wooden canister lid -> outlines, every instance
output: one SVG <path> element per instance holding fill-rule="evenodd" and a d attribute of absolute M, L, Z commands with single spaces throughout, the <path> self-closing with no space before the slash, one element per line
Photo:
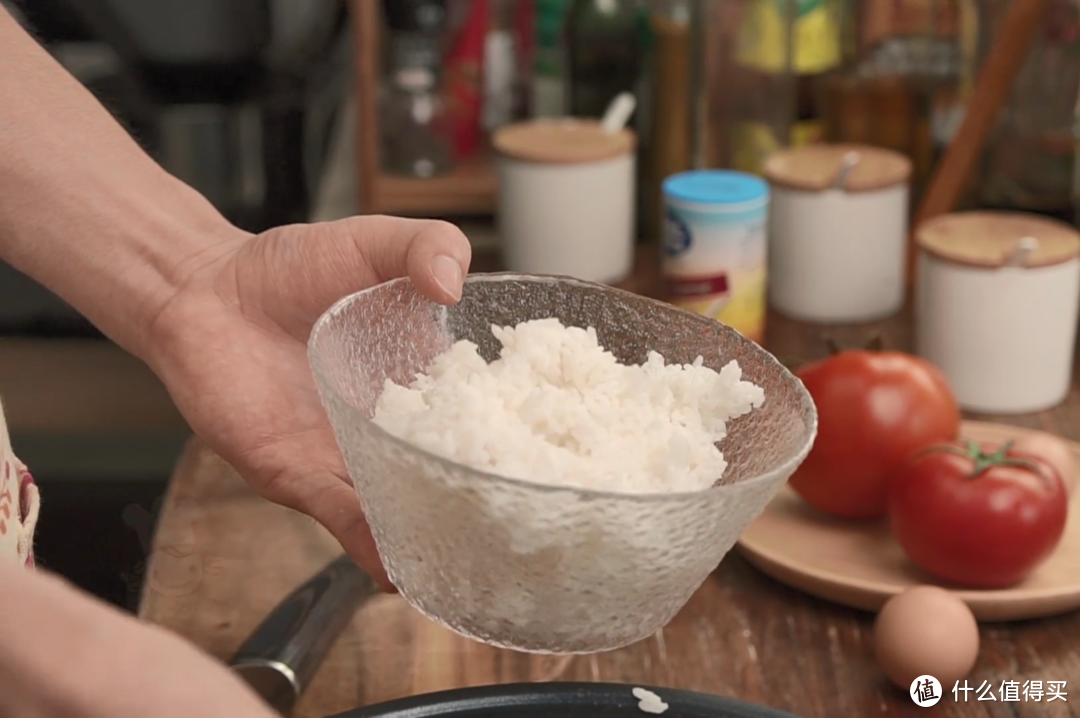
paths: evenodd
<path fill-rule="evenodd" d="M 624 129 L 614 133 L 607 133 L 602 130 L 598 121 L 581 119 L 553 119 L 518 123 L 501 128 L 494 134 L 493 145 L 496 151 L 512 158 L 539 163 L 570 164 L 599 161 L 612 158 L 632 152 L 636 143 L 636 135 L 630 130 Z"/>
<path fill-rule="evenodd" d="M 799 190 L 821 191 L 835 187 L 850 192 L 862 192 L 882 189 L 907 182 L 912 174 L 912 163 L 908 158 L 897 152 L 882 148 L 853 144 L 822 144 L 782 150 L 769 156 L 764 165 L 764 175 L 772 184 Z M 849 154 L 854 161 L 841 186 L 837 184 Z"/>
<path fill-rule="evenodd" d="M 954 262 L 973 266 L 1000 267 L 1008 263 L 1024 238 L 1030 237 L 1036 240 L 1022 265 L 1028 267 L 1039 267 L 1059 264 L 1080 256 L 1080 233 L 1070 225 L 1042 216 L 1024 213 L 996 211 L 973 211 L 943 215 L 924 222 L 916 231 L 916 240 L 921 248 L 932 255 Z"/>

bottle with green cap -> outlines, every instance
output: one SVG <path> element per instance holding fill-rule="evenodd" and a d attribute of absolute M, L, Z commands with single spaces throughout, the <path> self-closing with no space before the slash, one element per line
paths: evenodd
<path fill-rule="evenodd" d="M 535 0 L 535 24 L 536 38 L 532 87 L 532 107 L 536 117 L 558 117 L 565 115 L 566 103 L 566 51 L 563 41 L 563 29 L 571 0 Z"/>
<path fill-rule="evenodd" d="M 568 52 L 568 80 L 569 114 L 577 117 L 598 118 L 602 116 L 611 101 L 622 92 L 636 92 L 644 65 L 644 33 L 647 23 L 642 0 L 574 0 L 569 9 L 566 22 L 566 41 Z"/>

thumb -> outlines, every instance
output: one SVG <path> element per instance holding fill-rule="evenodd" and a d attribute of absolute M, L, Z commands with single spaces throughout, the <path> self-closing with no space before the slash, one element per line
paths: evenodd
<path fill-rule="evenodd" d="M 460 299 L 462 285 L 471 261 L 471 247 L 468 240 L 458 227 L 448 222 L 433 220 L 415 220 L 384 216 L 358 216 L 336 222 L 341 231 L 351 236 L 380 282 L 408 275 L 420 293 L 429 299 L 444 304 L 454 304 Z"/>
<path fill-rule="evenodd" d="M 292 335 L 305 339 L 314 321 L 334 303 L 344 296 L 395 278 L 408 276 L 421 295 L 441 304 L 454 304 L 460 299 L 463 282 L 471 261 L 471 247 L 465 235 L 453 224 L 444 221 L 409 219 L 374 215 L 353 217 L 331 222 L 291 225 L 273 229 L 256 238 L 253 245 L 257 260 L 242 268 L 243 284 L 255 288 L 259 306 Z"/>

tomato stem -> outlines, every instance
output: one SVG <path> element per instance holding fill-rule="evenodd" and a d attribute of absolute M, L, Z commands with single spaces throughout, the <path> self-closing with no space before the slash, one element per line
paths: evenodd
<path fill-rule="evenodd" d="M 950 444 L 933 446 L 919 453 L 928 453 L 934 451 L 942 451 L 965 457 L 973 462 L 972 472 L 968 475 L 968 479 L 976 479 L 990 469 L 996 466 L 1011 466 L 1028 469 L 1033 472 L 1050 486 L 1051 479 L 1038 464 L 1026 459 L 1008 456 L 1008 452 L 1012 447 L 1014 442 L 1010 440 L 997 450 L 991 453 L 984 452 L 977 442 L 967 439 L 965 448 Z"/>
<path fill-rule="evenodd" d="M 822 339 L 826 345 L 830 356 L 834 356 L 842 352 L 843 348 L 834 337 L 828 334 L 822 334 Z"/>
<path fill-rule="evenodd" d="M 878 352 L 883 351 L 885 347 L 883 335 L 879 332 L 875 332 L 862 347 L 863 351 Z M 831 335 L 825 333 L 821 335 L 828 349 L 830 356 L 834 356 L 844 351 L 844 347 Z"/>

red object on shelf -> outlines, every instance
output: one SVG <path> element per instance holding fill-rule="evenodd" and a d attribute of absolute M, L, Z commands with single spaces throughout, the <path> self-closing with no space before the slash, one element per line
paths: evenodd
<path fill-rule="evenodd" d="M 516 6 L 515 29 L 516 54 L 519 77 L 527 79 L 532 73 L 536 30 L 535 22 L 536 18 L 536 8 L 533 0 L 517 0 Z"/>
<path fill-rule="evenodd" d="M 481 119 L 483 97 L 482 76 L 485 40 L 490 20 L 490 9 L 488 0 L 474 0 L 467 20 L 447 56 L 445 65 L 446 77 L 445 93 L 448 110 L 453 126 L 455 153 L 459 160 L 468 157 L 477 151 L 482 140 Z"/>

